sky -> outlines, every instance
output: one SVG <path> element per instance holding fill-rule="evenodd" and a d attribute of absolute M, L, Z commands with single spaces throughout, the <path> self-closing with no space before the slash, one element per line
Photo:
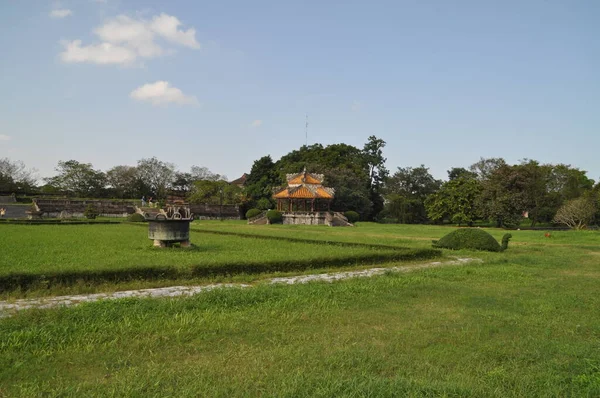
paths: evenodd
<path fill-rule="evenodd" d="M 387 168 L 427 166 L 435 178 L 445 179 L 451 167 L 467 167 L 481 158 L 502 157 L 512 165 L 525 158 L 547 163 L 564 163 L 588 171 L 589 177 L 600 181 L 600 1 L 592 0 L 462 1 L 431 0 L 357 1 L 182 1 L 90 0 L 32 1 L 0 0 L 0 157 L 23 161 L 43 177 L 53 176 L 57 161 L 75 159 L 105 171 L 116 165 L 135 165 L 138 159 L 155 156 L 186 172 L 194 164 L 234 179 L 249 171 L 254 161 L 267 154 L 275 160 L 305 144 L 305 121 L 308 114 L 308 144 L 346 143 L 360 148 L 372 134 L 386 141 L 384 152 Z"/>

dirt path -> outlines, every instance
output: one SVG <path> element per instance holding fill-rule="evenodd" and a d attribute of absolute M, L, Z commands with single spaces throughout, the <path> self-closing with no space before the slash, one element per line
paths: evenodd
<path fill-rule="evenodd" d="M 34 299 L 25 299 L 10 301 L 0 301 L 0 318 L 9 316 L 18 311 L 34 308 L 43 309 L 65 306 L 72 306 L 82 303 L 103 300 L 130 298 L 153 298 L 187 296 L 193 295 L 219 288 L 249 288 L 254 285 L 244 284 L 228 283 L 226 284 L 215 284 L 199 286 L 177 286 L 103 293 L 38 298 Z M 398 272 L 403 273 L 430 268 L 461 265 L 473 262 L 479 262 L 483 260 L 472 258 L 455 258 L 455 260 L 423 263 L 410 266 L 406 266 L 382 268 L 372 268 L 364 270 L 282 277 L 267 279 L 258 283 L 279 284 L 295 284 L 313 282 L 332 282 L 338 280 L 360 277 L 370 277 L 388 272 Z"/>

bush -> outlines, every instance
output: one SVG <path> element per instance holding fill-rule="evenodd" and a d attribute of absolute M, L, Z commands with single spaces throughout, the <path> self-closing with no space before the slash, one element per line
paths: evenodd
<path fill-rule="evenodd" d="M 259 199 L 256 205 L 257 208 L 261 210 L 268 210 L 272 208 L 273 206 L 272 202 L 268 199 L 266 198 L 262 198 L 260 199 Z"/>
<path fill-rule="evenodd" d="M 146 221 L 143 215 L 138 213 L 132 213 L 134 214 L 130 214 L 127 218 L 127 221 L 132 222 L 144 222 Z"/>
<path fill-rule="evenodd" d="M 254 217 L 262 213 L 262 210 L 256 208 L 252 208 L 246 212 L 246 219 L 249 219 Z"/>
<path fill-rule="evenodd" d="M 282 219 L 282 214 L 280 211 L 274 210 L 269 210 L 266 215 L 268 220 L 270 224 L 282 223 L 283 217 Z"/>
<path fill-rule="evenodd" d="M 354 211 L 346 211 L 344 214 L 344 215 L 348 220 L 351 223 L 355 223 L 360 220 L 359 219 L 360 217 L 358 213 Z"/>
<path fill-rule="evenodd" d="M 84 211 L 84 216 L 88 219 L 95 219 L 99 214 L 99 213 L 95 206 L 91 204 L 88 204 L 88 205 Z"/>
<path fill-rule="evenodd" d="M 502 240 L 502 246 L 487 232 L 483 230 L 475 228 L 467 228 L 463 229 L 459 229 L 446 235 L 438 241 L 433 241 L 433 247 L 451 249 L 456 250 L 465 249 L 482 250 L 496 252 L 502 251 L 507 248 L 509 239 L 513 236 L 510 234 L 505 234 Z"/>

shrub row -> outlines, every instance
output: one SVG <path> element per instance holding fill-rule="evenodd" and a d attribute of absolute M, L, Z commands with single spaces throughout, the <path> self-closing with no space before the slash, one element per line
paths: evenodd
<path fill-rule="evenodd" d="M 255 208 L 248 210 L 245 215 L 247 220 L 248 219 L 255 217 L 263 212 L 262 210 Z"/>

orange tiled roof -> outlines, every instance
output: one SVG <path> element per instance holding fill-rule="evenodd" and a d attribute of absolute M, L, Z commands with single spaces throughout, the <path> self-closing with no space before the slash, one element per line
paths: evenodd
<path fill-rule="evenodd" d="M 305 183 L 306 184 L 321 184 L 323 180 L 324 176 L 321 174 L 316 174 L 308 173 L 305 168 L 301 173 L 293 174 L 287 174 L 286 177 L 289 186 L 298 185 Z"/>
<path fill-rule="evenodd" d="M 307 173 L 305 169 L 302 173 L 288 175 L 288 186 L 273 195 L 274 199 L 333 199 L 334 195 L 334 190 L 331 188 L 323 187 L 321 184 L 323 177 L 322 175 L 316 175 Z"/>
<path fill-rule="evenodd" d="M 290 180 L 288 180 L 288 185 L 303 184 L 303 183 L 310 184 L 321 184 L 322 181 L 318 180 L 311 175 L 307 173 L 302 173 Z"/>

